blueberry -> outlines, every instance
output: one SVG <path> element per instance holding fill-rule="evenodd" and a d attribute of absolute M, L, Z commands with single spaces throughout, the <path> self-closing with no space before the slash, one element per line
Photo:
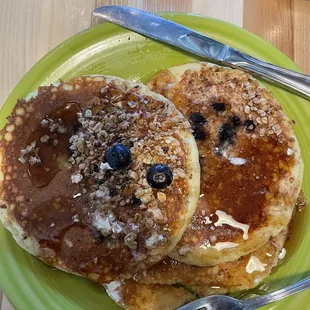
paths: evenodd
<path fill-rule="evenodd" d="M 79 129 L 82 125 L 81 123 L 77 122 L 72 125 L 72 129 L 73 133 L 77 133 Z"/>
<path fill-rule="evenodd" d="M 147 181 L 151 187 L 158 189 L 163 189 L 167 187 L 172 183 L 173 177 L 172 171 L 170 169 L 167 165 L 163 164 L 156 164 L 152 166 L 151 166 L 147 173 L 147 177 L 146 175 Z"/>
<path fill-rule="evenodd" d="M 232 143 L 234 138 L 236 134 L 234 127 L 230 124 L 228 123 L 224 123 L 220 128 L 219 130 L 218 137 L 221 144 L 224 144 L 225 142 Z"/>
<path fill-rule="evenodd" d="M 162 149 L 164 153 L 167 153 L 169 150 L 169 146 L 163 146 Z"/>
<path fill-rule="evenodd" d="M 236 127 L 240 126 L 241 124 L 241 120 L 238 116 L 234 115 L 230 118 L 232 124 Z"/>
<path fill-rule="evenodd" d="M 247 120 L 244 125 L 245 125 L 247 131 L 251 131 L 250 132 L 254 130 L 256 126 L 252 120 Z"/>
<path fill-rule="evenodd" d="M 113 197 L 117 196 L 119 193 L 117 189 L 116 189 L 114 185 L 110 184 L 109 183 L 110 189 L 110 196 Z"/>
<path fill-rule="evenodd" d="M 205 139 L 207 135 L 205 129 L 203 125 L 207 122 L 206 118 L 200 113 L 199 112 L 195 112 L 190 114 L 189 121 L 190 122 L 194 137 L 198 140 L 203 140 Z"/>
<path fill-rule="evenodd" d="M 189 120 L 191 124 L 191 125 L 195 126 L 193 125 L 204 125 L 207 121 L 203 115 L 200 114 L 202 113 L 196 112 L 190 114 Z"/>
<path fill-rule="evenodd" d="M 135 194 L 133 194 L 132 197 L 132 202 L 134 206 L 138 206 L 141 205 L 142 201 L 141 203 L 141 199 L 137 198 Z"/>
<path fill-rule="evenodd" d="M 99 166 L 96 164 L 94 164 L 93 167 L 93 171 L 95 172 L 99 172 Z"/>
<path fill-rule="evenodd" d="M 106 154 L 106 160 L 112 169 L 118 169 L 128 167 L 131 161 L 131 153 L 130 151 L 125 145 L 118 143 L 109 148 Z"/>
<path fill-rule="evenodd" d="M 192 127 L 193 135 L 196 140 L 204 140 L 207 136 L 207 134 L 203 126 L 197 125 Z"/>
<path fill-rule="evenodd" d="M 101 146 L 102 144 L 99 140 L 95 140 L 94 143 L 94 147 L 96 147 L 96 148 Z"/>
<path fill-rule="evenodd" d="M 212 106 L 217 112 L 224 112 L 226 107 L 225 108 L 225 104 L 223 103 L 217 102 L 219 103 L 213 103 Z"/>

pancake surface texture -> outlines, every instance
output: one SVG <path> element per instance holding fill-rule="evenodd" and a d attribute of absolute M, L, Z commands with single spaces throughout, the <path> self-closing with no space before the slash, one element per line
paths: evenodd
<path fill-rule="evenodd" d="M 37 92 L 18 102 L 1 133 L 1 195 L 0 218 L 5 227 L 9 229 L 20 246 L 46 263 L 68 272 L 87 277 L 95 281 L 106 283 L 122 278 L 129 278 L 139 270 L 157 262 L 169 253 L 180 239 L 189 222 L 196 207 L 199 194 L 200 173 L 196 143 L 191 133 L 189 124 L 169 100 L 152 92 L 142 84 L 128 82 L 120 78 L 105 76 L 83 76 L 70 81 L 39 88 Z M 160 180 L 170 180 L 171 184 L 162 184 L 160 189 L 150 185 L 147 179 L 150 168 L 156 164 L 166 165 L 166 175 L 160 174 Z M 113 160 L 120 158 L 122 167 L 110 167 L 109 157 Z M 122 154 L 115 153 L 120 148 Z"/>
<path fill-rule="evenodd" d="M 297 140 L 292 130 L 291 124 L 277 101 L 269 90 L 247 73 L 204 63 L 190 63 L 162 71 L 155 75 L 149 83 L 149 87 L 172 101 L 190 122 L 198 146 L 201 168 L 201 193 L 196 211 L 189 226 L 177 246 L 169 256 L 180 262 L 201 266 L 215 265 L 237 259 L 261 247 L 273 236 L 277 236 L 289 223 L 301 187 L 303 172 L 303 165 Z"/>

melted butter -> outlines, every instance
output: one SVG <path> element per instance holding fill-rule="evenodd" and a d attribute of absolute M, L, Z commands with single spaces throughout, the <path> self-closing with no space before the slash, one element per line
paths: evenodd
<path fill-rule="evenodd" d="M 227 151 L 224 150 L 222 153 L 222 156 L 226 158 L 231 164 L 238 166 L 243 165 L 247 163 L 247 160 L 243 158 L 239 157 L 230 157 L 227 152 Z"/>
<path fill-rule="evenodd" d="M 216 214 L 218 217 L 218 221 L 213 225 L 217 227 L 220 226 L 221 226 L 224 224 L 231 226 L 235 228 L 240 229 L 243 231 L 243 239 L 246 240 L 248 239 L 248 235 L 249 225 L 240 223 L 233 219 L 233 217 L 229 215 L 222 211 L 218 210 L 217 209 Z"/>
<path fill-rule="evenodd" d="M 45 135 L 51 136 L 51 134 L 48 128 L 44 128 L 40 125 L 30 135 L 28 144 L 31 144 L 32 141 L 36 141 L 36 145 L 39 149 L 39 156 L 41 160 L 41 163 L 33 165 L 27 164 L 27 171 L 32 182 L 36 187 L 41 188 L 47 186 L 56 175 L 58 171 L 64 168 L 67 164 L 67 160 L 69 157 L 69 139 L 72 133 L 72 127 L 77 121 L 77 112 L 80 111 L 80 106 L 74 102 L 70 102 L 61 106 L 48 117 L 52 119 L 61 119 L 67 127 L 67 133 L 57 135 L 58 144 L 54 146 L 52 138 L 46 143 L 41 142 L 40 138 Z"/>
<path fill-rule="evenodd" d="M 208 243 L 205 245 L 201 245 L 198 247 L 202 249 L 213 248 L 217 250 L 218 251 L 222 251 L 220 250 L 234 248 L 240 245 L 238 243 L 228 242 L 218 242 L 213 246 L 209 243 Z M 184 256 L 189 249 L 185 249 L 188 250 L 184 253 L 183 251 L 183 254 Z M 185 248 L 186 247 L 182 247 L 180 250 L 183 248 Z M 180 255 L 182 255 L 180 252 L 179 250 Z"/>
<path fill-rule="evenodd" d="M 212 220 L 211 222 L 210 217 L 206 216 L 204 218 L 204 223 L 208 225 L 208 224 L 212 224 Z"/>
<path fill-rule="evenodd" d="M 104 284 L 104 286 L 106 289 L 107 294 L 110 296 L 113 301 L 118 302 L 121 300 L 121 297 L 118 291 L 122 283 L 121 281 L 114 281 L 107 284 Z"/>
<path fill-rule="evenodd" d="M 262 272 L 263 271 L 264 271 L 267 264 L 263 264 L 256 256 L 251 256 L 246 267 L 246 272 L 250 274 L 256 271 Z"/>
<path fill-rule="evenodd" d="M 230 163 L 234 165 L 244 165 L 247 161 L 246 159 L 238 157 L 233 157 L 229 158 Z"/>
<path fill-rule="evenodd" d="M 228 242 L 220 242 L 216 243 L 214 246 L 211 247 L 214 248 L 218 251 L 220 251 L 224 249 L 228 249 L 237 247 L 239 245 L 238 243 Z"/>
<path fill-rule="evenodd" d="M 280 260 L 284 259 L 284 258 L 286 255 L 286 249 L 284 248 L 282 248 L 281 253 L 280 251 L 279 258 Z"/>

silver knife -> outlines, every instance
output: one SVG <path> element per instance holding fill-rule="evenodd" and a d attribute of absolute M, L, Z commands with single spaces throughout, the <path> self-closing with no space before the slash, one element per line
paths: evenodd
<path fill-rule="evenodd" d="M 302 95 L 308 99 L 310 98 L 310 76 L 286 69 L 260 60 L 229 46 L 223 44 L 207 36 L 201 34 L 177 23 L 173 22 L 154 14 L 134 8 L 122 6 L 104 6 L 96 8 L 93 12 L 94 16 L 105 20 L 146 36 L 172 45 L 222 65 L 242 69 L 271 82 Z"/>

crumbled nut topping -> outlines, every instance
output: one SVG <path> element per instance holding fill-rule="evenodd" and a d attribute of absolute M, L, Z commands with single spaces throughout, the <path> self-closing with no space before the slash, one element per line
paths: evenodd
<path fill-rule="evenodd" d="M 19 161 L 23 164 L 29 163 L 31 166 L 41 163 L 41 160 L 39 156 L 38 157 L 39 149 L 40 148 L 36 148 L 36 141 L 34 141 L 24 149 L 21 149 L 21 155 L 19 159 Z"/>

